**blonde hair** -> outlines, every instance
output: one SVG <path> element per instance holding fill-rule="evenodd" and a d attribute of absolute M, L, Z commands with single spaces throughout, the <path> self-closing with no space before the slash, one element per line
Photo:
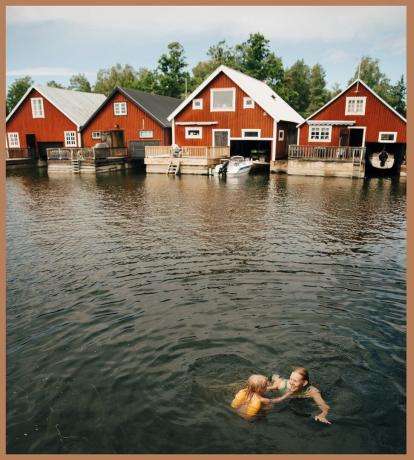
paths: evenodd
<path fill-rule="evenodd" d="M 247 382 L 248 396 L 248 398 L 251 398 L 255 393 L 259 393 L 259 394 L 263 393 L 266 389 L 268 385 L 268 378 L 263 375 L 255 374 L 250 376 Z"/>

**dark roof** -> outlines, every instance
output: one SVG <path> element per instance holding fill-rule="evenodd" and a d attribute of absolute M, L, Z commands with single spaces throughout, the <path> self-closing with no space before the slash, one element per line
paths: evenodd
<path fill-rule="evenodd" d="M 171 123 L 166 119 L 178 106 L 182 101 L 179 99 L 167 96 L 156 95 L 133 89 L 119 88 L 120 90 L 152 117 L 159 121 L 162 126 L 167 127 L 171 127 Z"/>
<path fill-rule="evenodd" d="M 167 117 L 179 106 L 182 101 L 179 99 L 167 96 L 155 95 L 138 90 L 118 87 L 116 87 L 103 103 L 87 121 L 82 127 L 81 130 L 83 130 L 108 102 L 113 96 L 118 91 L 125 95 L 128 99 L 140 108 L 163 127 L 171 127 L 171 122 L 167 120 Z"/>

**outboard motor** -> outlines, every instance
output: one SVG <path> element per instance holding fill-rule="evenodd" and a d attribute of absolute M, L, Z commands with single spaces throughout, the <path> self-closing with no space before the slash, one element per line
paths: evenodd
<path fill-rule="evenodd" d="M 388 154 L 385 149 L 385 146 L 379 155 L 378 158 L 380 162 L 380 166 L 383 168 L 387 160 L 389 155 Z"/>

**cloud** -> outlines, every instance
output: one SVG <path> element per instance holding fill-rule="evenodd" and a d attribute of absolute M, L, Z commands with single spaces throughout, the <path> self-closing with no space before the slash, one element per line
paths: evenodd
<path fill-rule="evenodd" d="M 27 68 L 12 70 L 6 72 L 7 77 L 18 77 L 22 76 L 29 75 L 33 77 L 39 76 L 58 77 L 62 77 L 71 76 L 75 74 L 79 73 L 79 71 L 72 69 L 68 68 L 54 67 L 34 67 L 32 68 Z M 89 72 L 82 72 L 87 76 L 95 75 L 97 73 Z"/>
<path fill-rule="evenodd" d="M 169 7 L 157 6 L 89 6 L 85 7 L 35 6 L 8 6 L 6 12 L 7 26 L 39 24 L 52 21 L 92 30 L 105 30 L 109 33 L 117 33 L 150 38 L 157 37 L 174 36 L 178 40 L 196 35 L 214 34 L 215 36 L 238 40 L 247 38 L 248 33 L 261 32 L 270 40 L 296 42 L 306 40 L 319 40 L 327 42 L 333 40 L 348 41 L 378 37 L 379 33 L 393 31 L 405 35 L 406 6 L 348 6 L 344 7 L 298 6 L 220 6 L 179 6 Z"/>

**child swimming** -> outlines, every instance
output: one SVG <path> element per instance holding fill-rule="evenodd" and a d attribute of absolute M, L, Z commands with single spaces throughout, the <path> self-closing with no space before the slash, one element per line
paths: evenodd
<path fill-rule="evenodd" d="M 237 413 L 245 419 L 250 420 L 258 414 L 263 405 L 269 405 L 273 403 L 277 403 L 282 401 L 290 396 L 291 392 L 287 391 L 283 396 L 271 399 L 263 396 L 269 385 L 268 379 L 262 375 L 251 375 L 247 382 L 247 387 L 239 391 L 234 398 L 230 406 L 237 410 Z"/>

